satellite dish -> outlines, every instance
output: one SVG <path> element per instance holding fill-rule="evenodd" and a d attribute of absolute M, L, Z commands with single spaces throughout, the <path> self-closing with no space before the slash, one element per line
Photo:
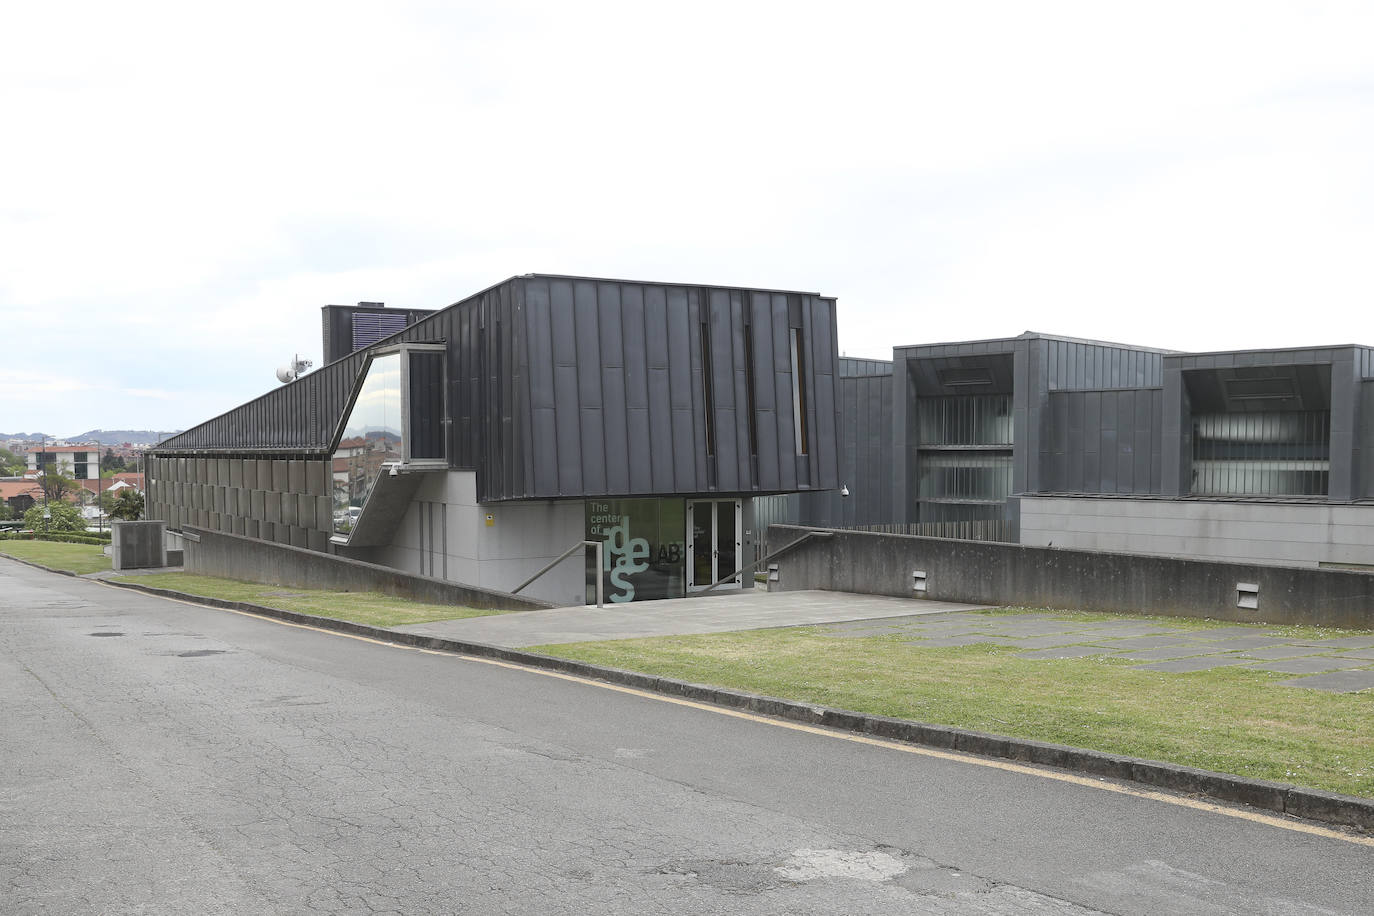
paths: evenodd
<path fill-rule="evenodd" d="M 302 372 L 309 369 L 313 364 L 312 360 L 301 359 L 298 354 L 293 356 L 291 361 L 279 367 L 276 371 L 276 377 L 282 384 L 290 382 L 298 378 Z"/>

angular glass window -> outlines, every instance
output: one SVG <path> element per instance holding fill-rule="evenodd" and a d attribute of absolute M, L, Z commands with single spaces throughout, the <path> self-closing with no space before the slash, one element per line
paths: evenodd
<path fill-rule="evenodd" d="M 356 523 L 367 496 L 384 466 L 403 459 L 402 395 L 401 386 L 401 353 L 393 353 L 373 358 L 369 364 L 356 400 L 345 422 L 343 432 L 333 458 L 333 525 L 335 533 L 348 535 Z"/>
<path fill-rule="evenodd" d="M 332 462 L 333 532 L 346 538 L 351 535 L 382 474 L 446 469 L 447 428 L 445 418 L 445 346 L 441 344 L 405 344 L 394 350 L 373 355 L 365 369 L 352 406 L 344 421 Z"/>

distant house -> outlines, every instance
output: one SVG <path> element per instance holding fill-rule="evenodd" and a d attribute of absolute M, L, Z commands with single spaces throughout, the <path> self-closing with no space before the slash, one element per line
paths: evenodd
<path fill-rule="evenodd" d="M 82 487 L 93 499 L 97 494 L 113 494 L 118 495 L 122 490 L 131 489 L 142 494 L 143 490 L 144 475 L 140 473 L 117 473 L 111 477 L 79 480 Z"/>
<path fill-rule="evenodd" d="M 42 499 L 42 489 L 32 478 L 0 480 L 0 501 L 9 507 L 17 513 L 22 513 Z"/>

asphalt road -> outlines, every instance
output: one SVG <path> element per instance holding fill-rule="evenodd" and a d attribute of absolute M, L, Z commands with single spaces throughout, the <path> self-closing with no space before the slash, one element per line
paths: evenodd
<path fill-rule="evenodd" d="M 935 758 L 813 733 L 511 667 L 389 646 L 142 595 L 0 562 L 0 913 L 268 913 L 791 914 L 1370 913 L 1374 906 L 1374 846 L 956 759 Z"/>

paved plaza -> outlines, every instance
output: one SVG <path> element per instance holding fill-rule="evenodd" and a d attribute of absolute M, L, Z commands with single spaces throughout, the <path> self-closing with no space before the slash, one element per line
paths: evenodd
<path fill-rule="evenodd" d="M 940 601 L 926 601 L 828 591 L 801 591 L 774 593 L 753 589 L 700 596 L 596 606 L 575 606 L 394 627 L 400 631 L 511 648 L 575 642 L 718 632 L 926 615 L 977 609 L 984 606 Z"/>
<path fill-rule="evenodd" d="M 940 647 L 983 644 L 1023 649 L 1015 657 L 1044 660 L 1108 657 L 1141 662 L 1133 668 L 1180 673 L 1227 667 L 1242 667 L 1296 675 L 1275 684 L 1336 692 L 1353 692 L 1374 688 L 1374 635 L 1305 639 L 1284 635 L 1282 628 L 1236 625 L 1202 629 L 1163 621 L 1122 617 L 1100 621 L 1045 612 L 988 615 L 966 610 L 937 614 L 843 622 L 824 626 L 823 632 L 836 638 L 894 637 L 910 645 Z"/>

